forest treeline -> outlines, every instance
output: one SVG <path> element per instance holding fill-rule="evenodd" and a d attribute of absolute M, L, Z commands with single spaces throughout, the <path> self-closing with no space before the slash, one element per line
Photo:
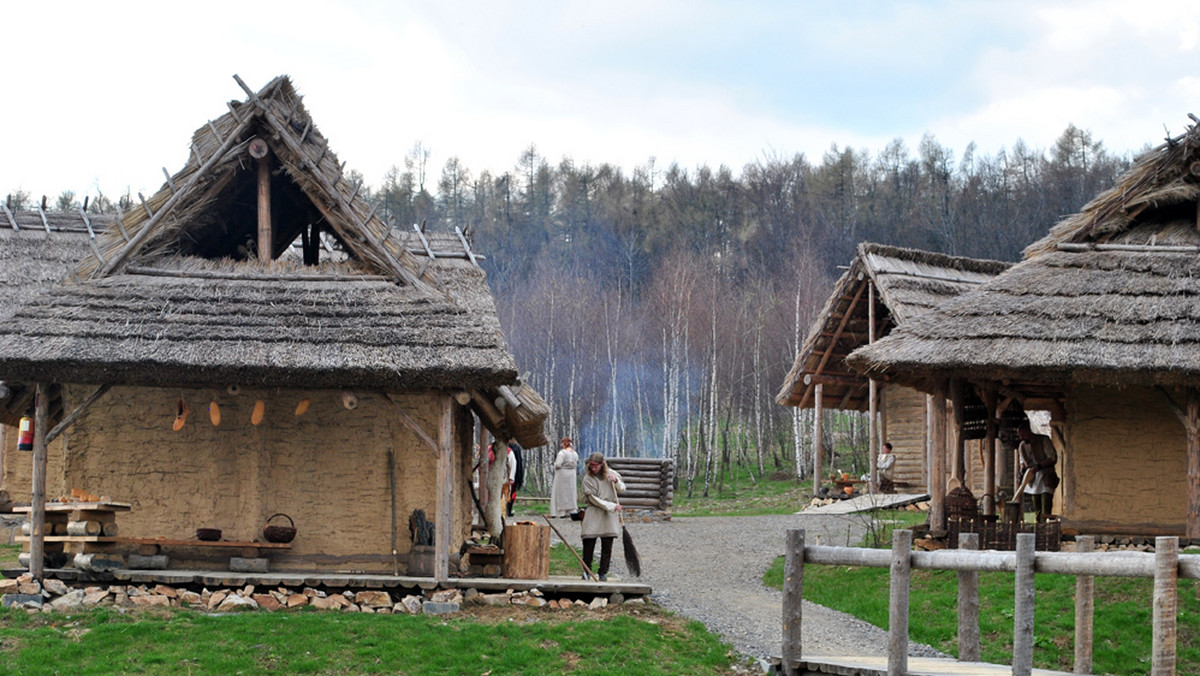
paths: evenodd
<path fill-rule="evenodd" d="M 675 457 L 686 489 L 707 492 L 732 462 L 758 476 L 786 470 L 806 477 L 811 467 L 811 415 L 773 402 L 809 326 L 859 242 L 868 241 L 982 258 L 1017 261 L 1023 248 L 1113 182 L 1132 158 L 1110 152 L 1087 132 L 1070 125 L 1048 150 L 1019 142 L 992 155 L 980 155 L 972 144 L 960 156 L 928 135 L 913 150 L 898 139 L 877 152 L 832 146 L 817 162 L 803 155 L 764 158 L 740 168 L 660 166 L 652 160 L 628 172 L 616 166 L 545 158 L 531 145 L 507 172 L 474 171 L 453 157 L 438 170 L 429 166 L 430 150 L 418 144 L 376 184 L 359 190 L 378 205 L 377 213 L 399 225 L 423 223 L 431 230 L 463 229 L 486 259 L 482 262 L 519 367 L 549 404 L 548 437 L 573 436 L 581 453 Z M 841 446 L 862 449 L 866 436 L 853 419 L 825 427 Z M 534 484 L 544 485 L 554 448 L 530 453 Z M 64 192 L 56 206 L 70 209 L 75 196 Z"/>

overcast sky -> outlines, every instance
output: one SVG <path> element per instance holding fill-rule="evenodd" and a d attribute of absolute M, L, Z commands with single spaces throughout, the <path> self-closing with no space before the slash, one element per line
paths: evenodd
<path fill-rule="evenodd" d="M 0 73 L 6 92 L 0 108 L 0 194 L 20 188 L 37 195 L 153 192 L 185 162 L 192 131 L 226 111 L 225 101 L 245 96 L 231 77 L 235 72 L 256 90 L 278 74 L 289 74 L 333 150 L 373 185 L 419 141 L 431 151 L 432 183 L 446 159 L 457 155 L 472 172 L 509 170 L 531 143 L 554 164 L 567 155 L 578 163 L 612 163 L 630 169 L 654 157 L 658 166 L 729 165 L 734 171 L 765 157 L 804 153 L 815 163 L 834 144 L 877 152 L 897 137 L 913 150 L 926 132 L 960 155 L 973 140 L 982 154 L 993 154 L 1021 139 L 1035 148 L 1048 148 L 1069 123 L 1090 131 L 1113 152 L 1135 151 L 1185 129 L 1190 111 L 1200 115 L 1200 2 L 1140 0 L 957 2 L 768 2 L 687 0 L 454 2 L 449 0 L 106 2 L 9 2 L 0 16 L 3 33 Z"/>

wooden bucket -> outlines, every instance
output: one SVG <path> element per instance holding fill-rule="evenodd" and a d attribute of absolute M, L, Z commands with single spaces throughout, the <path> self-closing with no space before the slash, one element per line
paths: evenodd
<path fill-rule="evenodd" d="M 550 526 L 528 522 L 507 525 L 503 532 L 504 553 L 503 558 L 503 577 L 513 579 L 548 579 L 550 538 Z"/>

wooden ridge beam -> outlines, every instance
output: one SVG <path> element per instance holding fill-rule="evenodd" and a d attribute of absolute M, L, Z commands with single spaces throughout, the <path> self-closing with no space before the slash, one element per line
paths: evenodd
<path fill-rule="evenodd" d="M 0 209 L 3 209 L 4 214 L 5 214 L 10 225 L 14 231 L 20 231 L 21 229 L 18 225 L 12 212 L 8 207 L 7 204 L 0 204 Z"/>

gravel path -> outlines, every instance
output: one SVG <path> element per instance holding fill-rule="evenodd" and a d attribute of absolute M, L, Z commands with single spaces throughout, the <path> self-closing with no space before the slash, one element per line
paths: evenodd
<path fill-rule="evenodd" d="M 781 655 L 782 615 L 782 592 L 765 587 L 760 579 L 775 557 L 783 554 L 787 529 L 804 528 L 808 543 L 852 546 L 860 541 L 863 528 L 860 518 L 798 514 L 748 517 L 688 517 L 665 522 L 627 524 L 642 562 L 642 581 L 653 587 L 652 599 L 665 608 L 702 622 L 743 654 L 761 659 Z M 805 601 L 803 611 L 803 653 L 810 655 L 886 655 L 887 632 L 843 613 Z M 619 537 L 614 546 L 613 573 L 626 578 Z M 942 655 L 928 646 L 913 644 L 909 653 L 916 656 L 937 656 Z"/>

